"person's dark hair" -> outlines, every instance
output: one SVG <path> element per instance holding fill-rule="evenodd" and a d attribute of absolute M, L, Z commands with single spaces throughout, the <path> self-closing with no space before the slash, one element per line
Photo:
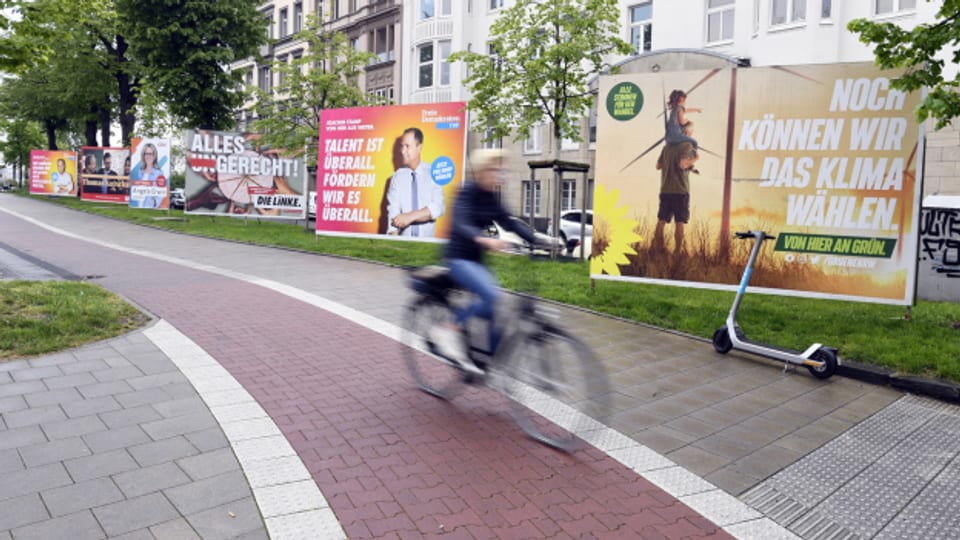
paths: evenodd
<path fill-rule="evenodd" d="M 403 134 L 412 133 L 414 137 L 418 144 L 422 145 L 424 137 L 423 136 L 423 132 L 419 128 L 411 127 L 404 130 Z"/>
<path fill-rule="evenodd" d="M 105 160 L 108 159 L 112 159 L 112 157 L 110 153 L 109 152 L 105 152 L 103 155 L 103 159 Z"/>
<path fill-rule="evenodd" d="M 86 154 L 84 157 L 84 162 L 85 166 L 91 162 L 91 159 L 94 166 L 96 163 L 96 156 L 93 154 Z"/>
<path fill-rule="evenodd" d="M 65 166 L 66 164 L 64 159 L 62 158 L 58 158 L 57 160 L 57 164 L 60 165 L 61 163 Z"/>
<path fill-rule="evenodd" d="M 678 89 L 672 91 L 669 97 L 668 103 L 668 107 L 671 109 L 675 108 L 678 103 L 680 99 L 686 97 L 686 93 L 682 90 Z"/>

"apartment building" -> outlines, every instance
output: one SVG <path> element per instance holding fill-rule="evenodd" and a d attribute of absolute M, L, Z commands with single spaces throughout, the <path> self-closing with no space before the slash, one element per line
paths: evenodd
<path fill-rule="evenodd" d="M 893 22 L 906 28 L 934 21 L 943 0 L 726 0 L 620 0 L 621 37 L 634 45 L 635 53 L 627 57 L 610 59 L 625 73 L 735 66 L 758 66 L 873 61 L 873 52 L 845 29 L 848 22 L 858 17 Z M 285 59 L 302 52 L 289 36 L 296 31 L 305 12 L 319 13 L 326 29 L 344 31 L 357 47 L 376 53 L 377 61 L 369 67 L 361 83 L 365 90 L 393 103 L 430 103 L 469 100 L 469 91 L 464 87 L 465 65 L 448 63 L 450 53 L 461 50 L 488 51 L 489 28 L 500 12 L 516 0 L 279 0 L 263 4 L 264 16 L 271 18 L 270 30 L 276 41 L 264 51 L 264 58 Z M 467 146 L 505 146 L 515 155 L 511 177 L 501 193 L 504 202 L 513 213 L 549 217 L 558 197 L 561 209 L 578 208 L 592 192 L 591 173 L 565 175 L 560 186 L 553 186 L 553 171 L 545 169 L 532 173 L 526 162 L 551 159 L 553 144 L 550 126 L 544 125 L 511 139 L 483 142 L 479 133 L 470 133 Z M 960 131 L 950 128 L 936 132 L 928 128 L 925 170 L 925 193 L 960 193 Z M 561 160 L 588 164 L 593 171 L 595 133 L 595 114 L 581 120 L 581 142 L 561 141 Z M 268 67 L 250 62 L 234 67 L 252 67 L 247 80 L 268 88 L 274 81 Z"/>

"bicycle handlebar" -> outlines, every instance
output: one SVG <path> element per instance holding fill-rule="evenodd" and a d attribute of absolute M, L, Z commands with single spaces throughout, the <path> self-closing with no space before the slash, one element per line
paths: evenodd
<path fill-rule="evenodd" d="M 768 234 L 764 231 L 751 231 L 739 231 L 734 233 L 734 236 L 739 239 L 757 238 L 759 234 L 760 240 L 776 239 L 776 236 Z"/>

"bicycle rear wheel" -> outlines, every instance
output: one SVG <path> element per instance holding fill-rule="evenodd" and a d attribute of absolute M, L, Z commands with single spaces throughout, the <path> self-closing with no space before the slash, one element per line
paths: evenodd
<path fill-rule="evenodd" d="M 440 354 L 429 336 L 431 329 L 451 320 L 452 313 L 448 304 L 431 296 L 421 295 L 414 299 L 406 308 L 404 339 L 402 349 L 405 362 L 415 383 L 424 391 L 441 399 L 449 399 L 455 396 L 464 383 L 463 372 L 454 366 L 452 362 Z"/>
<path fill-rule="evenodd" d="M 576 337 L 559 328 L 541 328 L 534 332 L 514 334 L 503 346 L 504 371 L 507 376 L 502 383 L 502 389 L 511 399 L 510 408 L 511 414 L 520 427 L 535 440 L 558 449 L 569 451 L 577 448 L 577 437 L 589 431 L 602 428 L 610 411 L 611 391 L 606 371 L 589 348 Z"/>

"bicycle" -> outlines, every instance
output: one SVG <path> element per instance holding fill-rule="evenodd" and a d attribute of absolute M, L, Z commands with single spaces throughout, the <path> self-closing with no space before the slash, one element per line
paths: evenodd
<path fill-rule="evenodd" d="M 571 451 L 577 447 L 577 438 L 592 430 L 602 429 L 610 409 L 611 391 L 606 371 L 585 343 L 556 324 L 548 310 L 542 308 L 534 295 L 527 293 L 514 293 L 513 317 L 499 326 L 506 330 L 496 351 L 477 346 L 478 335 L 486 335 L 487 321 L 472 321 L 466 330 L 464 346 L 475 363 L 485 368 L 485 375 L 479 376 L 462 371 L 458 362 L 445 356 L 429 337 L 431 328 L 452 320 L 455 307 L 470 299 L 470 294 L 456 286 L 445 267 L 435 265 L 410 269 L 410 286 L 417 293 L 405 308 L 406 319 L 403 353 L 407 367 L 420 389 L 440 399 L 450 400 L 467 384 L 483 385 L 508 396 L 510 414 L 524 432 L 539 442 L 560 450 Z M 493 321 L 504 320 L 499 312 Z"/>

